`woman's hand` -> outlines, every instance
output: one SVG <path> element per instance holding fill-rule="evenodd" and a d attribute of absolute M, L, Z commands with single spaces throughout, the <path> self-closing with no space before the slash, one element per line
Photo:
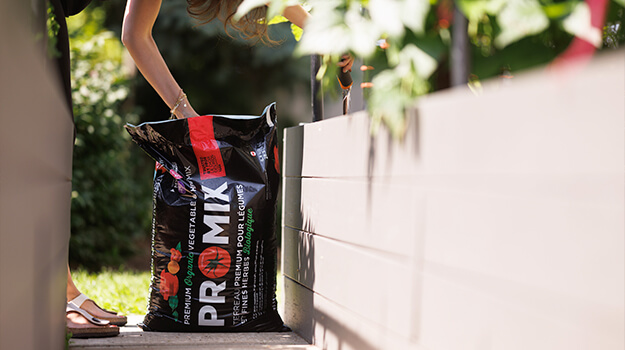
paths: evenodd
<path fill-rule="evenodd" d="M 176 118 L 177 119 L 181 119 L 198 116 L 200 115 L 195 111 L 191 105 L 187 103 L 186 109 L 185 107 L 182 111 L 178 111 L 174 114 Z"/>

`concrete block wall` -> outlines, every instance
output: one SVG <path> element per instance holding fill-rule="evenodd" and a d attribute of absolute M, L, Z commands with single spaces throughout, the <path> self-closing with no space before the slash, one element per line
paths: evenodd
<path fill-rule="evenodd" d="M 451 90 L 424 97 L 409 115 L 406 138 L 394 141 L 383 129 L 372 136 L 368 116 L 364 112 L 287 129 L 284 142 L 282 270 L 284 277 L 285 322 L 308 341 L 324 349 L 358 350 L 377 349 L 624 349 L 625 343 L 625 57 L 623 52 L 599 58 L 590 66 L 570 71 L 540 71 L 521 76 L 504 85 L 496 81 L 486 84 L 480 97 L 464 89 Z"/>

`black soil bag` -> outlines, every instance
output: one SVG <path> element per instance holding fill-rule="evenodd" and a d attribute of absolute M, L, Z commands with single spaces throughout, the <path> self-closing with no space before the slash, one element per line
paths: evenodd
<path fill-rule="evenodd" d="M 276 134 L 275 102 L 264 109 L 262 116 L 202 116 L 185 119 L 146 123 L 136 126 L 125 126 L 133 140 L 157 162 L 154 180 L 152 244 L 152 276 L 149 309 L 143 324 L 144 330 L 181 332 L 274 331 L 287 331 L 278 313 L 275 296 L 276 280 L 276 254 L 277 244 L 275 234 L 276 200 L 280 178 Z"/>

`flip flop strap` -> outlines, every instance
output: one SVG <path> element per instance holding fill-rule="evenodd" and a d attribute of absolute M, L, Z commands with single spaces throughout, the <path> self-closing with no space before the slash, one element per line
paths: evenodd
<path fill-rule="evenodd" d="M 105 326 L 109 324 L 110 322 L 108 321 L 99 319 L 90 314 L 89 313 L 72 302 L 68 302 L 66 309 L 66 312 L 77 312 L 80 314 L 91 323 L 95 325 L 101 326 Z"/>
<path fill-rule="evenodd" d="M 68 302 L 73 304 L 77 307 L 80 308 L 85 301 L 89 299 L 85 294 L 81 293 L 78 296 L 70 301 Z"/>
<path fill-rule="evenodd" d="M 68 302 L 72 303 L 78 307 L 82 307 L 82 305 L 85 301 L 90 300 L 85 294 L 81 293 L 78 296 L 70 301 Z M 117 312 L 107 310 L 99 306 L 98 304 L 93 301 L 93 303 L 96 307 L 105 312 L 115 315 L 117 315 Z"/>

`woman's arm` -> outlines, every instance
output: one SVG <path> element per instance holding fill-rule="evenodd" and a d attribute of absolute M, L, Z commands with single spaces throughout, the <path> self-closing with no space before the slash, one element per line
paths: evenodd
<path fill-rule="evenodd" d="M 168 106 L 172 109 L 182 97 L 175 112 L 176 117 L 181 118 L 190 117 L 198 115 L 183 95 L 180 87 L 173 77 L 162 56 L 152 36 L 152 29 L 160 10 L 162 0 L 128 0 L 124 17 L 122 29 L 122 41 L 133 58 L 139 70 Z"/>
<path fill-rule="evenodd" d="M 300 5 L 295 5 L 293 6 L 289 6 L 285 8 L 283 12 L 283 16 L 289 20 L 292 23 L 303 29 L 307 20 L 311 15 Z"/>

